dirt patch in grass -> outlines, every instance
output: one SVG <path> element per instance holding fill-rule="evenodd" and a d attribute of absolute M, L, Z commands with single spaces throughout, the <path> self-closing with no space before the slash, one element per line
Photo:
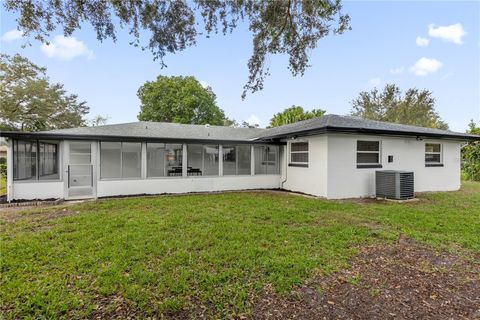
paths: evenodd
<path fill-rule="evenodd" d="M 296 289 L 286 297 L 279 297 L 271 287 L 267 287 L 254 308 L 253 319 L 320 319 L 324 318 L 375 319 L 403 318 L 408 319 L 430 318 L 441 319 L 453 318 L 458 319 L 480 319 L 480 270 L 478 257 L 467 259 L 456 254 L 446 253 L 439 254 L 401 235 L 396 245 L 374 245 L 362 248 L 359 255 L 352 261 L 351 268 L 342 271 L 325 278 L 318 278 Z"/>
<path fill-rule="evenodd" d="M 81 211 L 75 211 L 64 208 L 57 211 L 49 211 L 45 210 L 37 212 L 24 213 L 25 208 L 20 208 L 15 207 L 11 208 L 2 209 L 2 212 L 0 214 L 0 221 L 7 223 L 14 223 L 19 220 L 26 219 L 33 221 L 43 220 L 44 221 L 72 215 L 79 214 Z"/>

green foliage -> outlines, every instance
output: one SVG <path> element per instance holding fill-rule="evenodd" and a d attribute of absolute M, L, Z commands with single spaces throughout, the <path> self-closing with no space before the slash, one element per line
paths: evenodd
<path fill-rule="evenodd" d="M 189 124 L 200 124 L 223 125 L 230 120 L 226 118 L 224 112 L 217 106 L 216 97 L 210 87 L 205 88 L 192 76 L 185 77 L 179 76 L 158 76 L 156 81 L 147 82 L 138 89 L 138 96 L 141 101 L 141 110 L 138 116 L 138 120 L 145 121 L 170 122 Z"/>
<path fill-rule="evenodd" d="M 263 88 L 264 79 L 268 74 L 267 57 L 271 54 L 285 54 L 289 56 L 289 68 L 293 75 L 302 75 L 309 64 L 309 52 L 316 47 L 319 40 L 330 34 L 340 34 L 349 29 L 349 16 L 341 13 L 341 0 L 332 1 L 318 0 L 309 1 L 297 0 L 276 0 L 211 1 L 197 0 L 187 1 L 179 0 L 167 1 L 147 0 L 125 1 L 103 1 L 93 0 L 71 1 L 55 1 L 33 0 L 26 1 L 4 0 L 3 5 L 6 10 L 15 13 L 18 28 L 26 35 L 33 35 L 37 39 L 45 43 L 53 31 L 69 36 L 86 24 L 90 24 L 100 41 L 110 38 L 117 41 L 117 24 L 127 29 L 133 38 L 132 44 L 151 51 L 156 59 L 160 59 L 163 68 L 166 53 L 175 53 L 195 44 L 198 36 L 221 32 L 225 35 L 237 27 L 239 22 L 246 20 L 253 37 L 253 52 L 248 62 L 249 78 L 244 88 L 243 97 L 248 90 L 254 92 Z M 147 34 L 151 36 L 147 43 L 141 43 L 140 36 Z"/>
<path fill-rule="evenodd" d="M 397 238 L 400 232 L 438 248 L 457 250 L 462 249 L 480 254 L 480 239 L 477 234 L 480 226 L 480 183 L 466 182 L 459 192 L 430 193 L 422 195 L 419 202 L 408 204 L 377 202 L 369 203 L 339 202 L 274 193 L 240 193 L 112 199 L 67 206 L 33 210 L 21 213 L 15 219 L 0 215 L 0 240 L 2 252 L 0 286 L 0 307 L 5 318 L 90 318 L 99 307 L 115 309 L 118 301 L 126 300 L 127 305 L 138 308 L 155 318 L 161 313 L 171 314 L 178 310 L 185 311 L 179 315 L 187 315 L 194 302 L 208 307 L 208 318 L 223 319 L 248 315 L 255 300 L 266 284 L 272 284 L 279 294 L 290 292 L 291 288 L 314 276 L 330 273 L 346 266 L 358 247 L 370 241 L 390 241 Z"/>
<path fill-rule="evenodd" d="M 480 141 L 472 141 L 462 148 L 462 169 L 464 174 L 464 178 L 468 180 L 480 181 Z M 472 120 L 469 125 L 469 130 L 467 130 L 467 133 L 479 135 L 480 137 L 480 124 L 478 127 Z"/>
<path fill-rule="evenodd" d="M 306 111 L 300 106 L 291 105 L 293 106 L 287 108 L 283 111 L 274 115 L 270 121 L 269 127 L 275 127 L 300 121 L 323 116 L 326 112 L 325 110 L 317 109 L 313 109 L 310 111 Z"/>
<path fill-rule="evenodd" d="M 448 124 L 443 121 L 435 110 L 435 100 L 430 91 L 413 88 L 408 89 L 403 96 L 400 89 L 394 84 L 387 84 L 381 93 L 376 87 L 369 92 L 364 91 L 360 93 L 358 97 L 351 101 L 352 107 L 352 115 L 368 119 L 382 121 L 432 128 L 444 129 L 448 129 Z"/>
<path fill-rule="evenodd" d="M 0 54 L 0 125 L 3 130 L 37 131 L 75 127 L 86 125 L 84 117 L 89 110 L 85 102 L 79 102 L 77 95 L 68 95 L 61 84 L 51 84 L 46 74 L 46 69 L 39 67 L 20 55 L 11 56 Z"/>

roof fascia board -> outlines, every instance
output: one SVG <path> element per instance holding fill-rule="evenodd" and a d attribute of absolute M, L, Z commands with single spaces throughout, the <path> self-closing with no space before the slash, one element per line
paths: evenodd
<path fill-rule="evenodd" d="M 405 137 L 406 136 L 425 138 L 433 138 L 465 141 L 466 140 L 473 141 L 480 140 L 480 136 L 466 135 L 460 135 L 450 134 L 450 135 L 431 133 L 424 133 L 406 132 L 390 130 L 385 130 L 362 128 L 336 127 L 327 127 L 322 128 L 318 129 L 312 129 L 299 131 L 286 134 L 282 134 L 265 137 L 260 139 L 274 139 L 289 138 L 301 136 L 308 136 L 329 133 L 337 133 L 360 134 L 374 135 L 397 136 Z"/>
<path fill-rule="evenodd" d="M 0 132 L 0 137 L 4 137 L 18 139 L 33 139 L 56 140 L 83 140 L 106 141 L 138 142 L 153 142 L 176 143 L 207 144 L 217 143 L 226 144 L 271 144 L 282 145 L 285 143 L 278 141 L 248 140 L 230 140 L 208 139 L 193 139 L 171 138 L 141 137 L 114 136 L 108 135 L 83 135 L 44 133 L 20 132 Z"/>

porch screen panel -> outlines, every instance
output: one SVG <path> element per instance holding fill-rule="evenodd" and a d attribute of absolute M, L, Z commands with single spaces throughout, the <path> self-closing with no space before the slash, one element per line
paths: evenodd
<path fill-rule="evenodd" d="M 102 179 L 117 178 L 121 178 L 121 159 L 122 161 L 121 152 L 121 142 L 101 142 L 100 170 L 101 177 Z"/>
<path fill-rule="evenodd" d="M 241 145 L 237 146 L 237 170 L 238 168 L 237 174 L 240 175 L 250 175 L 251 173 L 251 146 L 249 145 Z"/>
<path fill-rule="evenodd" d="M 14 148 L 14 161 L 13 166 L 14 176 L 14 180 L 35 180 L 37 172 L 37 145 L 36 141 L 29 141 L 15 140 L 13 148 Z"/>
<path fill-rule="evenodd" d="M 141 178 L 141 143 L 137 143 L 123 142 L 122 145 L 122 178 Z"/>
<path fill-rule="evenodd" d="M 40 152 L 39 153 L 39 179 L 42 180 L 59 179 L 58 162 L 58 145 L 56 144 L 40 142 L 39 145 Z"/>
<path fill-rule="evenodd" d="M 237 173 L 237 148 L 234 146 L 223 145 L 223 150 L 223 174 L 226 175 L 236 175 Z"/>
<path fill-rule="evenodd" d="M 165 144 L 165 158 L 166 172 L 168 176 L 182 176 L 182 164 L 183 148 L 183 144 Z"/>
<path fill-rule="evenodd" d="M 187 146 L 187 175 L 190 176 L 199 176 L 204 175 L 203 162 L 203 145 L 198 145 L 192 144 Z"/>
<path fill-rule="evenodd" d="M 279 147 L 277 146 L 266 146 L 265 154 L 267 169 L 267 174 L 279 174 Z"/>
<path fill-rule="evenodd" d="M 255 174 L 279 174 L 279 146 L 254 146 L 255 166 Z"/>
<path fill-rule="evenodd" d="M 204 175 L 209 176 L 214 176 L 219 174 L 219 146 L 217 145 L 206 145 L 203 147 L 204 163 Z"/>
<path fill-rule="evenodd" d="M 261 174 L 266 174 L 266 162 L 264 161 L 265 147 L 266 146 L 255 146 L 254 149 L 255 169 L 255 173 L 256 175 Z"/>
<path fill-rule="evenodd" d="M 147 143 L 147 177 L 162 177 L 166 175 L 165 164 L 165 144 L 161 143 Z"/>

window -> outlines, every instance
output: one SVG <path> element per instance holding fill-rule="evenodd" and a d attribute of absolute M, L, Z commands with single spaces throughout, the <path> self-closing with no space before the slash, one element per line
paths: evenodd
<path fill-rule="evenodd" d="M 101 179 L 107 179 L 136 178 L 141 178 L 141 143 L 113 142 L 101 142 L 100 154 L 101 152 L 100 161 Z"/>
<path fill-rule="evenodd" d="M 254 146 L 255 164 L 255 174 L 279 174 L 279 146 Z"/>
<path fill-rule="evenodd" d="M 187 145 L 187 176 L 214 176 L 219 174 L 219 145 Z"/>
<path fill-rule="evenodd" d="M 357 168 L 377 168 L 381 167 L 380 161 L 381 157 L 380 156 L 380 141 L 357 141 Z"/>
<path fill-rule="evenodd" d="M 223 175 L 250 175 L 251 171 L 251 145 L 245 145 L 231 146 L 225 145 L 227 146 L 223 146 Z"/>
<path fill-rule="evenodd" d="M 309 146 L 308 142 L 291 142 L 290 145 L 290 161 L 289 165 L 294 166 L 303 166 L 307 167 L 308 165 L 309 150 Z"/>
<path fill-rule="evenodd" d="M 39 180 L 46 180 L 59 179 L 58 162 L 58 144 L 39 142 Z"/>
<path fill-rule="evenodd" d="M 37 172 L 37 141 L 27 141 L 15 140 L 13 145 L 14 153 L 14 180 L 36 180 Z"/>
<path fill-rule="evenodd" d="M 46 142 L 34 140 L 27 141 L 19 140 L 15 140 L 13 143 L 13 151 L 14 155 L 13 172 L 14 180 L 59 180 L 58 144 L 53 142 Z"/>
<path fill-rule="evenodd" d="M 442 164 L 442 155 L 441 150 L 442 152 L 441 144 L 430 143 L 426 143 L 425 146 L 425 162 L 426 166 L 441 166 Z"/>

